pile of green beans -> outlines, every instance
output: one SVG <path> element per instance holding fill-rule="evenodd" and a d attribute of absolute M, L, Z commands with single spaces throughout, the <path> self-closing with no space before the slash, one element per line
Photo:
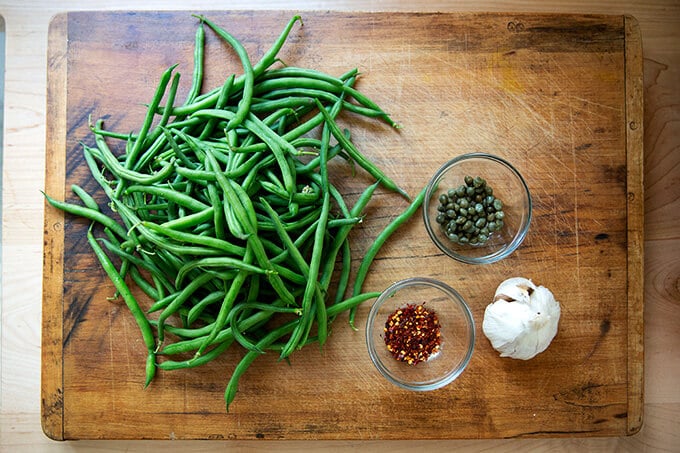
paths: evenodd
<path fill-rule="evenodd" d="M 62 202 L 45 194 L 50 205 L 92 221 L 87 240 L 139 326 L 148 352 L 145 386 L 153 380 L 157 369 L 173 370 L 204 365 L 238 343 L 248 351 L 235 368 L 224 391 L 227 409 L 235 396 L 239 379 L 253 360 L 266 351 L 276 351 L 283 360 L 306 344 L 326 342 L 331 322 L 341 313 L 349 311 L 351 324 L 358 305 L 379 295 L 375 292 L 363 292 L 362 287 L 372 261 L 389 236 L 413 215 L 423 201 L 424 189 L 414 200 L 353 145 L 349 131 L 341 129 L 335 119 L 343 111 L 382 120 L 397 127 L 387 114 L 354 87 L 357 70 L 336 77 L 311 69 L 274 66 L 278 53 L 299 17 L 293 17 L 269 51 L 254 65 L 238 39 L 205 17 L 195 16 L 200 20 L 196 35 L 192 84 L 185 102 L 175 103 L 180 78 L 175 65 L 163 72 L 140 129 L 132 135 L 105 130 L 102 120 L 90 125 L 95 144 L 83 144 L 84 157 L 92 176 L 108 198 L 108 210 L 102 209 L 93 196 L 78 186 L 71 187 L 83 204 Z M 364 210 L 378 184 L 411 200 L 408 208 L 383 230 L 364 256 L 351 289 L 349 232 L 362 220 Z M 242 76 L 230 75 L 221 86 L 202 94 L 206 25 L 234 49 L 244 67 Z M 375 179 L 350 207 L 329 176 L 328 162 L 336 156 L 362 168 Z M 131 285 L 135 285 L 153 301 L 147 311 L 136 299 Z"/>

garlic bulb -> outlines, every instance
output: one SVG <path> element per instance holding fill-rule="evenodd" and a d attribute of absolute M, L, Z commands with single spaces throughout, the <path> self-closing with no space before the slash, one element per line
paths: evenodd
<path fill-rule="evenodd" d="M 557 332 L 561 309 L 550 290 L 542 286 L 537 286 L 527 278 L 515 277 L 506 280 L 500 284 L 496 291 L 493 303 L 487 306 L 484 316 L 482 328 L 484 333 L 491 343 L 494 349 L 500 352 L 500 357 L 509 357 L 517 359 L 527 360 L 546 350 Z"/>

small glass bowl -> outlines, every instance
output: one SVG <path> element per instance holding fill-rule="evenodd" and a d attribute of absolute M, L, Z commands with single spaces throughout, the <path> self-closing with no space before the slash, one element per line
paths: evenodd
<path fill-rule="evenodd" d="M 369 355 L 372 361 L 381 374 L 390 382 L 404 389 L 419 391 L 426 391 L 438 389 L 452 382 L 461 374 L 468 364 L 472 356 L 475 340 L 475 326 L 471 312 L 465 301 L 454 289 L 439 281 L 427 278 L 416 277 L 394 283 L 381 294 L 373 305 L 369 313 L 366 326 L 366 338 Z M 440 350 L 425 361 L 410 365 L 393 357 L 385 343 L 385 327 L 387 319 L 398 309 L 404 307 L 408 304 L 423 305 L 427 310 L 436 312 L 440 327 Z"/>
<path fill-rule="evenodd" d="M 532 216 L 532 201 L 528 187 L 520 173 L 507 161 L 494 155 L 483 153 L 471 153 L 461 155 L 444 164 L 433 176 L 427 187 L 423 207 L 424 222 L 428 233 L 437 247 L 449 256 L 459 261 L 470 264 L 489 264 L 505 258 L 518 248 L 527 234 Z M 490 232 L 487 241 L 482 244 L 460 244 L 449 239 L 444 228 L 436 220 L 439 214 L 440 196 L 465 184 L 464 180 L 465 176 L 482 177 L 493 190 L 492 195 L 501 200 L 504 214 L 503 227 L 498 231 Z"/>

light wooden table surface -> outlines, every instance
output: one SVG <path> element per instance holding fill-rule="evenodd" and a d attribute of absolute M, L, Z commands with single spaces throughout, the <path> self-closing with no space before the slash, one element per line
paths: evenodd
<path fill-rule="evenodd" d="M 116 441 L 53 442 L 43 435 L 40 424 L 40 368 L 42 229 L 43 202 L 40 190 L 43 186 L 45 155 L 46 50 L 49 19 L 57 12 L 88 9 L 169 9 L 200 10 L 226 8 L 239 9 L 318 9 L 361 10 L 551 12 L 629 14 L 638 18 L 642 34 L 644 59 L 645 133 L 645 383 L 644 425 L 639 434 L 624 438 L 553 439 L 426 442 L 425 446 L 435 450 L 484 451 L 514 451 L 518 449 L 537 451 L 680 451 L 680 280 L 680 67 L 680 2 L 676 0 L 654 0 L 643 2 L 631 0 L 572 1 L 560 2 L 554 0 L 430 2 L 425 0 L 399 1 L 271 1 L 256 3 L 236 0 L 225 3 L 202 1 L 175 2 L 158 0 L 136 1 L 102 1 L 0 0 L 0 15 L 4 17 L 6 33 L 6 57 L 2 184 L 2 261 L 0 355 L 0 451 L 154 451 L 160 448 L 170 451 L 194 452 L 228 448 L 239 451 L 309 451 L 331 446 L 336 450 L 407 451 L 423 447 L 423 442 L 232 442 L 228 443 Z"/>

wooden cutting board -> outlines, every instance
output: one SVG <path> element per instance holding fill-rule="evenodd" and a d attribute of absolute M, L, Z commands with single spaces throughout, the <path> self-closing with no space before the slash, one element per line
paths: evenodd
<path fill-rule="evenodd" d="M 446 257 L 429 241 L 419 214 L 387 243 L 374 264 L 364 289 L 380 291 L 396 280 L 418 275 L 440 279 L 457 288 L 469 303 L 477 323 L 475 352 L 467 370 L 449 386 L 433 392 L 411 393 L 382 380 L 368 358 L 363 330 L 353 331 L 341 315 L 325 348 L 309 347 L 292 355 L 290 366 L 269 353 L 257 360 L 242 378 L 240 391 L 229 413 L 224 410 L 223 389 L 242 351 L 235 348 L 207 366 L 184 371 L 161 372 L 151 386 L 143 390 L 145 351 L 132 317 L 121 302 L 106 300 L 114 292 L 84 240 L 87 223 L 45 206 L 42 396 L 44 433 L 55 439 L 359 439 L 486 438 L 565 436 L 619 436 L 637 433 L 642 423 L 643 379 L 643 318 L 642 53 L 638 24 L 632 17 L 534 14 L 472 14 L 304 12 L 304 27 L 296 26 L 279 56 L 287 63 L 338 74 L 357 66 L 362 74 L 357 85 L 402 124 L 400 131 L 346 115 L 341 120 L 353 127 L 355 144 L 413 195 L 445 160 L 464 152 L 485 151 L 507 158 L 524 175 L 533 196 L 534 216 L 528 236 L 520 248 L 506 260 L 486 266 L 463 265 Z M 189 90 L 195 20 L 188 12 L 75 12 L 56 15 L 49 30 L 46 192 L 73 201 L 72 182 L 94 190 L 95 184 L 87 177 L 79 143 L 90 140 L 87 118 L 105 118 L 110 128 L 124 133 L 138 128 L 162 70 L 175 63 L 183 76 L 179 99 Z M 551 289 L 562 305 L 561 329 L 549 349 L 528 362 L 500 358 L 480 331 L 483 312 L 501 280 L 520 274 Z M 242 40 L 254 61 L 268 48 L 293 13 L 282 11 L 208 12 L 208 16 Z M 381 229 L 407 205 L 400 197 L 379 189 L 352 241 L 354 267 Z M 208 32 L 207 88 L 213 88 L 240 68 L 236 56 Z M 337 179 L 338 186 L 350 196 L 372 181 L 362 173 Z M 357 322 L 362 327 L 369 304 L 358 311 Z"/>

